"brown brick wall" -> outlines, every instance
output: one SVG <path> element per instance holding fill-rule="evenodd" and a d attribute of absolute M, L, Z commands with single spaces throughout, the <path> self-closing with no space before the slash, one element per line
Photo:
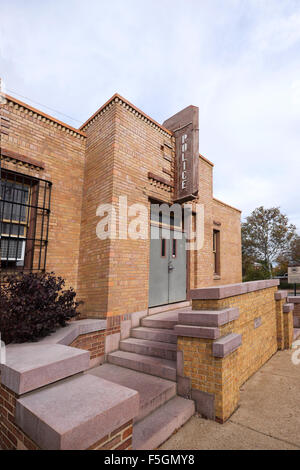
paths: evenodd
<path fill-rule="evenodd" d="M 118 210 L 119 196 L 127 196 L 128 205 L 135 203 L 142 204 L 150 209 L 150 198 L 169 203 L 172 202 L 173 192 L 157 184 L 152 184 L 147 176 L 150 172 L 174 184 L 174 139 L 160 132 L 141 119 L 139 115 L 129 111 L 117 102 L 111 108 L 87 129 L 87 169 L 89 165 L 89 158 L 94 162 L 98 155 L 97 168 L 103 163 L 103 168 L 108 172 L 113 172 L 109 178 L 111 185 L 105 189 L 101 187 L 101 177 L 95 182 L 95 170 L 90 175 L 86 168 L 85 191 L 90 184 L 90 178 L 99 187 L 91 196 L 89 202 L 93 201 L 93 207 L 88 209 L 90 229 L 85 228 L 86 211 L 83 209 L 82 239 L 89 238 L 89 248 L 85 248 L 82 240 L 82 253 L 88 251 L 89 256 L 85 265 L 82 258 L 80 262 L 80 272 L 81 286 L 85 285 L 89 300 L 85 313 L 87 316 L 112 315 L 119 315 L 148 309 L 149 256 L 150 240 L 113 240 L 105 242 L 96 241 L 96 245 L 103 245 L 106 254 L 111 253 L 108 267 L 105 259 L 101 258 L 102 267 L 92 261 L 94 250 L 92 242 L 97 224 L 96 209 L 97 202 L 112 202 Z M 205 204 L 205 245 L 199 253 L 190 252 L 190 288 L 230 282 L 241 282 L 241 266 L 240 213 L 226 205 L 214 202 L 212 192 L 212 166 L 200 158 L 199 178 L 200 184 L 199 202 Z M 222 275 L 220 280 L 215 281 L 213 273 L 213 254 L 212 250 L 213 222 L 215 218 L 222 223 L 221 233 Z M 98 149 L 99 136 L 103 132 L 113 145 L 109 152 L 104 154 L 100 152 L 107 152 L 107 142 L 104 149 Z M 93 139 L 96 133 L 97 140 L 92 147 L 89 139 Z M 98 294 L 97 287 L 103 285 L 102 292 Z M 167 143 L 173 146 L 173 151 L 163 144 Z M 100 190 L 98 198 L 94 201 L 94 194 Z M 97 302 L 104 297 L 107 304 Z M 89 157 L 90 146 L 95 153 Z M 169 163 L 165 156 L 173 161 Z M 108 127 L 111 132 L 108 137 Z"/>
<path fill-rule="evenodd" d="M 100 218 L 95 215 L 99 204 L 112 203 L 112 194 L 115 142 L 115 107 L 113 106 L 102 116 L 88 127 L 86 131 L 87 136 L 86 149 L 86 159 L 84 177 L 83 199 L 81 229 L 81 235 L 79 265 L 79 293 L 81 298 L 85 303 L 82 309 L 84 315 L 91 317 L 105 317 L 108 307 L 108 299 L 111 244 L 111 240 L 100 240 L 96 235 L 96 228 Z"/>
<path fill-rule="evenodd" d="M 231 307 L 238 307 L 240 314 L 239 318 L 225 325 L 220 327 L 220 336 L 223 337 L 230 333 L 240 334 L 242 338 L 242 345 L 235 351 L 224 358 L 217 358 L 213 356 L 212 351 L 213 340 L 197 338 L 178 337 L 178 350 L 183 353 L 183 376 L 190 379 L 191 388 L 214 397 L 215 418 L 221 422 L 226 421 L 238 406 L 239 396 L 239 390 L 243 383 L 261 367 L 279 349 L 287 349 L 291 347 L 293 335 L 293 323 L 292 312 L 283 313 L 284 299 L 276 301 L 274 295 L 277 290 L 277 286 L 227 298 L 216 300 L 193 300 L 192 305 L 193 310 L 213 310 Z"/>
<path fill-rule="evenodd" d="M 283 306 L 286 302 L 286 299 L 283 299 L 276 301 L 276 314 L 277 334 L 277 342 L 278 350 L 284 350 L 285 348 L 285 338 L 284 323 L 284 319 Z"/>
<path fill-rule="evenodd" d="M 106 331 L 97 332 L 81 335 L 73 341 L 70 345 L 70 347 L 86 350 L 90 352 L 90 360 L 92 360 L 104 356 L 105 352 L 105 341 Z"/>
<path fill-rule="evenodd" d="M 175 141 L 171 135 L 119 100 L 111 102 L 84 128 L 86 137 L 78 135 L 68 128 L 13 101 L 8 102 L 2 111 L 9 120 L 8 133 L 2 136 L 1 147 L 41 162 L 45 170 L 29 169 L 23 164 L 17 167 L 15 163 L 5 162 L 4 166 L 22 173 L 49 180 L 53 183 L 47 261 L 47 270 L 63 276 L 77 291 L 84 304 L 81 308 L 82 317 L 95 317 L 118 316 L 148 309 L 148 292 L 150 240 L 100 240 L 96 235 L 96 228 L 100 218 L 95 214 L 99 205 L 105 203 L 117 205 L 119 196 L 127 196 L 129 205 L 139 202 L 150 209 L 150 197 L 170 204 L 173 199 Z M 241 281 L 240 227 L 240 213 L 226 205 L 218 203 L 213 199 L 212 166 L 204 159 L 200 157 L 199 174 L 199 202 L 205 204 L 205 244 L 201 252 L 189 252 L 190 288 Z M 221 279 L 214 279 L 213 266 L 212 240 L 214 221 L 220 222 L 221 240 Z M 169 187 L 149 178 L 149 172 L 170 182 Z"/>
<path fill-rule="evenodd" d="M 213 279 L 213 285 L 220 285 L 237 283 L 242 281 L 242 259 L 240 221 L 241 213 L 227 205 L 214 199 L 213 202 L 213 228 L 220 231 L 220 271 L 221 269 L 220 279 Z M 214 224 L 214 222 L 221 223 L 221 226 Z"/>
<path fill-rule="evenodd" d="M 294 316 L 300 317 L 300 303 L 295 303 L 294 306 Z"/>
<path fill-rule="evenodd" d="M 17 395 L 6 387 L 0 383 L 0 447 L 3 450 L 38 450 L 39 448 L 15 423 L 15 415 Z"/>
<path fill-rule="evenodd" d="M 75 135 L 71 135 L 69 130 L 61 128 L 57 124 L 9 100 L 0 112 L 9 120 L 8 135 L 1 134 L 1 147 L 44 163 L 45 169 L 39 171 L 26 167 L 26 165 L 2 161 L 2 167 L 27 175 L 49 180 L 53 183 L 52 189 L 48 252 L 47 257 L 47 271 L 54 271 L 65 278 L 69 284 L 76 288 L 77 284 L 82 197 L 85 151 L 85 140 Z"/>
<path fill-rule="evenodd" d="M 238 351 L 238 367 L 239 385 L 241 385 L 263 365 L 277 350 L 277 332 L 276 309 L 276 303 L 274 295 L 278 288 L 274 287 L 228 298 L 217 300 L 197 300 L 193 301 L 193 308 L 198 309 L 212 309 L 228 307 L 238 307 L 240 312 L 239 318 L 221 328 L 222 335 L 232 332 L 242 335 L 242 345 Z M 261 326 L 255 329 L 254 320 L 261 317 Z"/>
<path fill-rule="evenodd" d="M 88 450 L 132 450 L 132 442 L 133 424 L 132 420 L 112 432 L 104 437 L 99 441 L 89 448 Z"/>

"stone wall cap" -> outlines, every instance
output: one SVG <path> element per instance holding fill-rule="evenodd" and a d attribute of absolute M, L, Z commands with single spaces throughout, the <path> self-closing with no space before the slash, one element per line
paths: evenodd
<path fill-rule="evenodd" d="M 242 342 L 242 336 L 239 334 L 231 333 L 219 339 L 213 343 L 212 348 L 212 352 L 214 357 L 224 358 L 236 350 L 241 346 Z"/>
<path fill-rule="evenodd" d="M 288 313 L 294 310 L 294 304 L 292 303 L 287 303 L 283 305 L 283 313 Z"/>
<path fill-rule="evenodd" d="M 210 339 L 216 339 L 220 337 L 220 331 L 218 328 L 208 327 L 199 326 L 181 325 L 177 325 L 174 327 L 174 331 L 178 336 L 189 337 L 199 338 Z"/>
<path fill-rule="evenodd" d="M 234 320 L 236 320 L 239 316 L 239 310 L 236 306 L 232 308 L 227 308 L 216 310 L 184 310 L 178 313 L 178 322 L 182 325 L 207 326 L 210 327 L 218 327 L 226 324 Z"/>
<path fill-rule="evenodd" d="M 13 345 L 13 347 L 7 348 L 6 357 L 6 363 L 1 366 L 1 383 L 18 395 L 26 393 L 78 373 L 85 371 L 89 366 L 90 352 L 62 345 L 52 344 L 29 343 L 21 345 Z"/>
<path fill-rule="evenodd" d="M 40 344 L 47 343 L 69 345 L 80 335 L 92 333 L 98 331 L 106 330 L 107 326 L 107 320 L 95 319 L 84 319 L 82 320 L 74 321 L 70 322 L 67 326 L 58 330 L 54 333 L 47 337 L 46 337 L 39 341 Z"/>
<path fill-rule="evenodd" d="M 69 379 L 31 393 L 17 400 L 16 409 L 16 423 L 42 450 L 82 450 L 87 449 L 105 436 L 132 420 L 139 413 L 139 395 L 136 391 L 92 375 L 86 374 Z"/>
<path fill-rule="evenodd" d="M 288 292 L 283 290 L 281 291 L 275 292 L 274 297 L 275 295 L 275 300 L 282 300 L 287 298 L 288 296 Z"/>
<path fill-rule="evenodd" d="M 278 286 L 280 281 L 276 279 L 272 279 L 270 280 L 252 281 L 243 283 L 231 284 L 220 286 L 203 288 L 195 289 L 191 290 L 191 296 L 192 300 L 217 300 L 240 295 L 260 290 L 274 287 Z"/>

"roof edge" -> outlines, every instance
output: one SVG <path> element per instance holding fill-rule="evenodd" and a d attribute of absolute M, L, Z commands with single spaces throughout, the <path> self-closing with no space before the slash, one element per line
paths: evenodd
<path fill-rule="evenodd" d="M 50 115 L 49 115 L 38 109 L 33 107 L 30 105 L 16 98 L 11 96 L 4 93 L 0 94 L 8 101 L 12 102 L 23 108 L 27 109 L 33 113 L 41 116 L 47 120 L 51 121 L 59 125 L 64 128 L 68 129 L 74 133 L 75 133 L 83 137 L 87 137 L 85 133 L 79 129 L 73 127 L 57 119 Z"/>
<path fill-rule="evenodd" d="M 214 167 L 214 163 L 213 163 L 201 154 L 199 152 L 199 157 L 211 166 Z"/>
<path fill-rule="evenodd" d="M 160 129 L 171 137 L 172 135 L 173 137 L 173 132 L 169 130 L 157 122 L 157 121 L 150 117 L 145 113 L 119 94 L 115 93 L 112 97 L 93 114 L 81 127 L 80 125 L 80 130 L 82 130 L 94 119 L 108 106 L 113 103 L 118 103 L 120 102 L 128 106 L 130 111 L 130 107 L 133 112 L 134 111 L 143 117 L 148 121 L 153 124 L 154 124 L 154 126 Z"/>
<path fill-rule="evenodd" d="M 213 196 L 213 200 L 218 203 L 230 208 L 240 213 L 242 213 L 242 210 L 239 209 L 222 201 L 214 197 Z"/>

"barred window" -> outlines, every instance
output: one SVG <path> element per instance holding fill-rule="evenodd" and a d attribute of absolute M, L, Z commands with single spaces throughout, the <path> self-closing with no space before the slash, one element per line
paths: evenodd
<path fill-rule="evenodd" d="M 48 240 L 51 190 L 51 183 L 41 179 L 31 177 L 15 172 L 1 169 L 1 175 L 0 198 L 0 241 L 1 263 L 1 270 L 9 271 L 22 270 L 31 270 L 38 271 L 45 270 Z"/>

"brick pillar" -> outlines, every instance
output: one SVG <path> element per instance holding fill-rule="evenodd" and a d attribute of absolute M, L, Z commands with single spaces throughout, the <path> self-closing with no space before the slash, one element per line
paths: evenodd
<path fill-rule="evenodd" d="M 214 419 L 222 423 L 226 421 L 232 414 L 238 406 L 239 398 L 239 387 L 237 373 L 237 351 L 232 352 L 224 357 L 216 357 L 214 351 L 214 345 L 218 341 L 200 338 L 178 337 L 177 345 L 179 353 L 182 355 L 182 370 L 180 375 L 181 379 L 180 384 L 185 383 L 185 393 L 180 393 L 180 387 L 177 393 L 190 397 L 196 401 L 196 410 L 203 416 L 210 419 Z"/>
<path fill-rule="evenodd" d="M 293 321 L 293 316 L 294 304 L 290 303 L 283 305 L 284 325 L 284 348 L 287 349 L 291 349 L 293 341 L 294 332 Z"/>
<path fill-rule="evenodd" d="M 286 300 L 288 293 L 285 291 L 275 292 L 276 308 L 276 313 L 277 335 L 277 340 L 278 350 L 284 350 L 285 348 L 285 341 L 284 324 L 284 320 L 283 307 L 286 302 Z"/>

